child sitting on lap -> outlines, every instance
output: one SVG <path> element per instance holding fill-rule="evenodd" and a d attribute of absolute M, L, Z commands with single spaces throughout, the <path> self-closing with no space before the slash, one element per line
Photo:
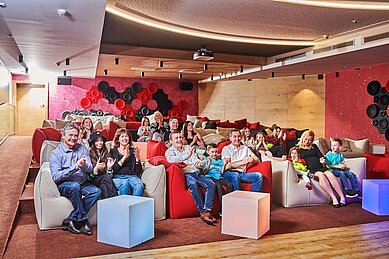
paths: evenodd
<path fill-rule="evenodd" d="M 297 147 L 292 147 L 289 152 L 289 155 L 288 160 L 291 161 L 294 167 L 297 171 L 298 175 L 302 177 L 302 178 L 306 184 L 305 186 L 308 190 L 312 190 L 312 186 L 309 178 L 313 178 L 313 175 L 311 174 L 309 169 L 307 168 L 305 160 L 300 157 L 300 155 L 299 151 Z"/>
<path fill-rule="evenodd" d="M 331 141 L 331 151 L 328 151 L 325 156 L 325 160 L 326 166 L 335 176 L 340 177 L 346 196 L 350 198 L 358 196 L 360 197 L 363 195 L 359 189 L 355 175 L 351 172 L 349 170 L 346 165 L 344 160 L 344 156 L 340 152 L 340 150 L 342 145 L 342 141 L 338 138 L 332 138 Z M 347 178 L 349 178 L 351 185 L 348 183 Z"/>

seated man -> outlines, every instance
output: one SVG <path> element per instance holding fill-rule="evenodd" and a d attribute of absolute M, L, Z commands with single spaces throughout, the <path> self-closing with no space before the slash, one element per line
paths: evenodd
<path fill-rule="evenodd" d="M 163 135 L 163 140 L 166 146 L 169 147 L 170 147 L 171 143 L 169 137 L 170 137 L 170 133 L 174 131 L 178 131 L 179 123 L 178 118 L 173 116 L 169 120 L 169 130 L 166 131 Z"/>
<path fill-rule="evenodd" d="M 215 184 L 208 178 L 203 175 L 199 173 L 199 167 L 203 166 L 205 162 L 198 159 L 194 152 L 193 153 L 194 148 L 187 145 L 182 145 L 182 138 L 181 133 L 177 131 L 173 131 L 170 135 L 170 139 L 171 145 L 167 150 L 165 154 L 166 158 L 170 163 L 181 162 L 185 163 L 188 166 L 182 168 L 182 172 L 185 178 L 187 187 L 189 188 L 192 197 L 201 216 L 201 218 L 206 224 L 212 225 L 217 220 L 211 215 L 211 211 L 213 207 L 214 194 L 215 190 Z M 198 186 L 204 187 L 205 191 L 205 197 L 204 201 Z"/>
<path fill-rule="evenodd" d="M 252 183 L 252 191 L 257 192 L 261 191 L 263 177 L 261 173 L 255 172 L 246 173 L 248 164 L 251 163 L 255 164 L 259 162 L 259 158 L 246 146 L 241 144 L 241 132 L 238 130 L 233 130 L 230 135 L 231 144 L 227 145 L 222 150 L 222 160 L 226 167 L 226 171 L 223 176 L 227 180 L 233 184 L 234 190 L 241 190 L 240 181 L 245 182 Z"/>
<path fill-rule="evenodd" d="M 87 214 L 91 208 L 99 199 L 101 195 L 101 190 L 92 184 L 86 181 L 86 177 L 91 173 L 93 169 L 89 155 L 85 146 L 78 144 L 79 130 L 79 125 L 72 123 L 68 123 L 62 130 L 62 143 L 51 153 L 50 164 L 51 175 L 58 188 L 61 195 L 69 199 L 72 203 L 74 209 L 67 218 L 63 220 L 62 227 L 65 230 L 69 230 L 71 233 L 78 234 L 82 233 L 88 235 L 93 235 L 87 219 Z"/>

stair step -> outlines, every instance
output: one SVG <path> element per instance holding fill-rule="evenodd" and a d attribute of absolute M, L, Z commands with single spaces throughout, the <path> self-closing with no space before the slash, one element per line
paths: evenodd
<path fill-rule="evenodd" d="M 24 201 L 33 200 L 34 198 L 34 184 L 29 182 L 25 187 L 25 188 L 20 198 L 19 197 L 19 201 Z"/>

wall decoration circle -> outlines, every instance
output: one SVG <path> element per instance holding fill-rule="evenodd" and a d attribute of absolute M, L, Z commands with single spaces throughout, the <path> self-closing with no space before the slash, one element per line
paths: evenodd
<path fill-rule="evenodd" d="M 114 104 L 117 109 L 122 110 L 124 109 L 126 104 L 124 100 L 122 99 L 118 99 L 116 100 L 115 100 Z"/>
<path fill-rule="evenodd" d="M 100 81 L 98 84 L 98 90 L 102 92 L 106 92 L 109 88 L 109 86 L 108 82 L 104 81 Z"/>
<path fill-rule="evenodd" d="M 141 91 L 142 89 L 142 85 L 138 82 L 134 82 L 132 85 L 132 89 L 137 93 Z"/>
<path fill-rule="evenodd" d="M 140 100 L 136 99 L 135 99 L 131 102 L 131 108 L 135 110 L 139 110 L 141 108 L 142 104 L 142 102 Z"/>
<path fill-rule="evenodd" d="M 90 107 L 91 105 L 91 101 L 90 99 L 85 97 L 86 98 L 82 98 L 80 102 L 81 107 L 85 109 Z"/>
<path fill-rule="evenodd" d="M 158 88 L 156 84 L 154 83 L 150 83 L 147 89 L 150 94 L 153 94 L 157 92 Z"/>

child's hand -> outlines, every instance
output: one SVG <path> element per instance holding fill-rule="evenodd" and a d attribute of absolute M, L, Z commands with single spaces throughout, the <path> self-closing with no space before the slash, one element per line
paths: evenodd
<path fill-rule="evenodd" d="M 199 162 L 198 165 L 200 167 L 204 166 L 206 162 L 206 161 L 203 160 Z"/>
<path fill-rule="evenodd" d="M 320 161 L 320 163 L 324 164 L 325 162 L 325 157 L 321 157 L 319 161 Z"/>
<path fill-rule="evenodd" d="M 340 162 L 339 167 L 341 170 L 345 170 L 346 166 L 344 163 L 341 163 Z"/>
<path fill-rule="evenodd" d="M 282 155 L 282 160 L 287 160 L 287 156 L 286 155 Z"/>

